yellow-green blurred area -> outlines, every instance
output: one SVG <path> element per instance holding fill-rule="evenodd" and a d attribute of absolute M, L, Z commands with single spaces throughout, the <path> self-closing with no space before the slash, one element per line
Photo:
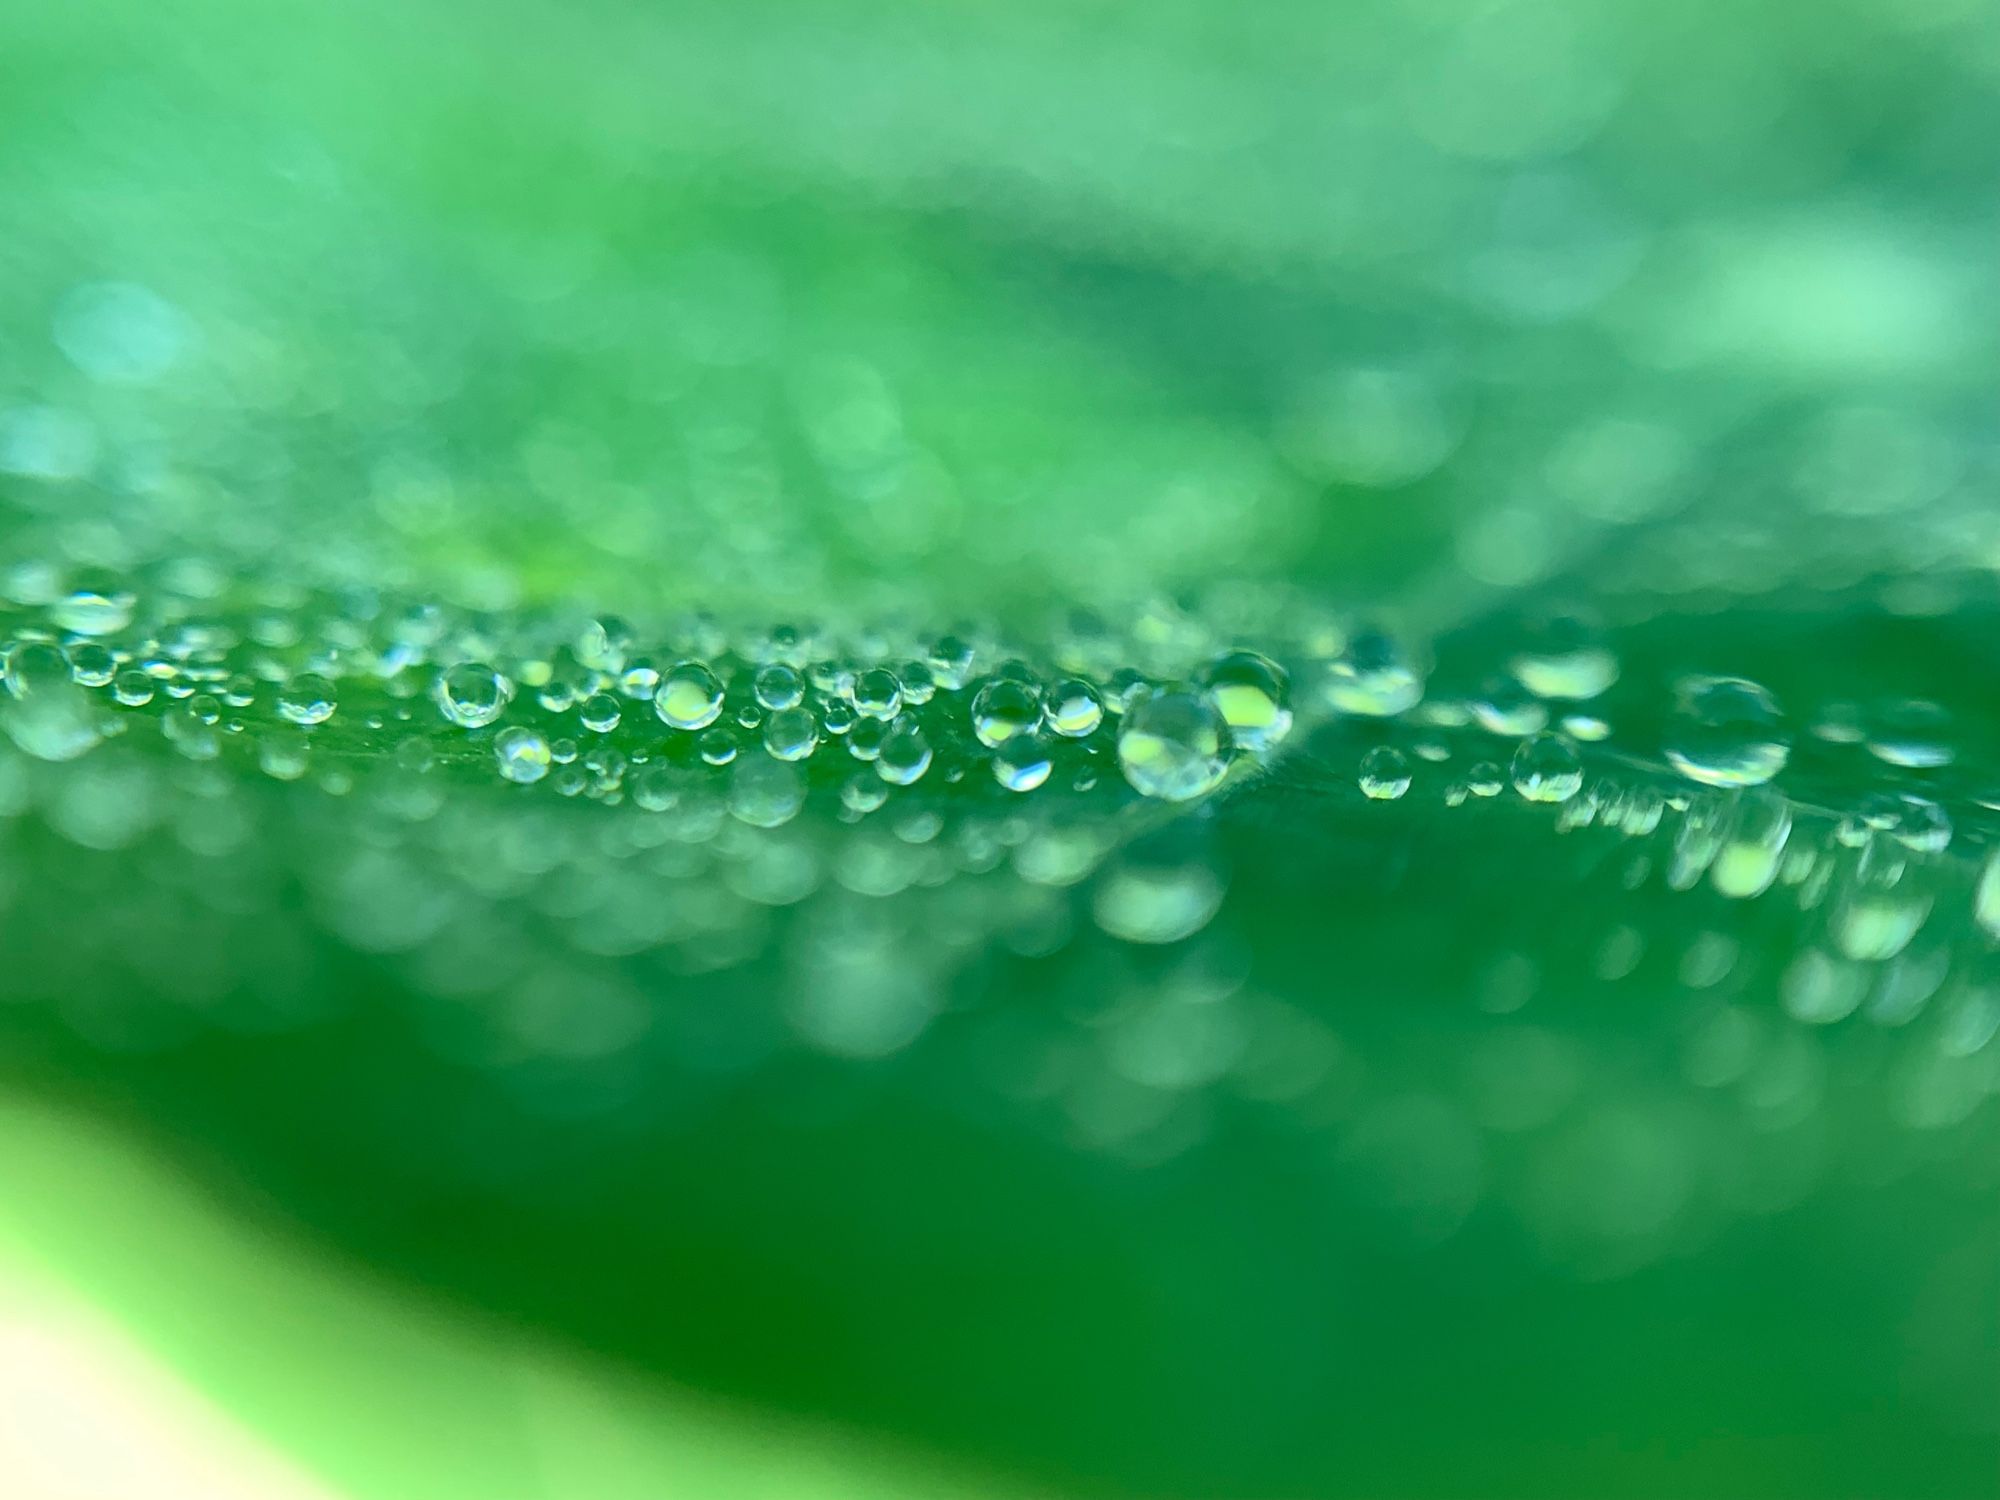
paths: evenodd
<path fill-rule="evenodd" d="M 15 1 L 0 18 L 0 1500 L 814 1500 L 829 1498 L 1982 1500 L 2000 1485 L 2000 410 L 2000 9 L 1987 0 L 1098 3 L 1075 0 Z M 1233 697 L 1236 747 L 1134 771 L 1123 713 Z M 983 685 L 1065 681 L 1083 723 L 1036 760 L 978 721 Z M 857 709 L 856 668 L 886 665 L 887 717 Z M 689 661 L 701 665 L 680 719 L 654 690 Z"/>

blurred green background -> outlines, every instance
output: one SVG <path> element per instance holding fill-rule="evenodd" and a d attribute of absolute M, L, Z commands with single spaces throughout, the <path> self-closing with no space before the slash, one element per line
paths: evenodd
<path fill-rule="evenodd" d="M 0 597 L 10 643 L 40 643 L 78 590 L 137 595 L 132 649 L 203 631 L 252 676 L 240 743 L 283 729 L 267 680 L 443 637 L 520 661 L 614 612 L 667 657 L 817 621 L 850 652 L 955 631 L 1049 675 L 1072 656 L 1169 678 L 1234 645 L 1290 666 L 1301 722 L 1285 754 L 1189 808 L 1059 782 L 1012 805 L 979 773 L 847 818 L 823 749 L 796 823 L 642 821 L 633 807 L 504 786 L 448 733 L 424 774 L 401 750 L 394 663 L 342 686 L 306 780 L 144 732 L 63 760 L 11 717 L 0 788 L 0 1448 L 42 1497 L 1191 1496 L 1982 1497 L 2000 1485 L 1999 884 L 1986 875 L 2000 770 L 1996 635 L 2000 12 L 1971 0 L 1642 5 L 930 3 L 79 3 L 0 15 Z M 1584 819 L 1461 784 L 1538 725 L 1507 672 L 1559 617 L 1617 659 Z M 1693 801 L 1661 756 L 1682 672 L 1749 676 L 1778 695 L 1795 748 L 1776 800 Z M 1317 675 L 1382 622 L 1456 717 L 1331 712 Z M 1355 765 L 1377 743 L 1414 758 L 1407 797 L 1363 797 Z"/>

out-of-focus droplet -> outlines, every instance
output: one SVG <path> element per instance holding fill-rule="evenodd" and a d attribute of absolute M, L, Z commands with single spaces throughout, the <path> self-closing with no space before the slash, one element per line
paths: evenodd
<path fill-rule="evenodd" d="M 1517 748 L 1510 767 L 1511 780 L 1518 794 L 1528 801 L 1546 803 L 1566 803 L 1582 788 L 1583 768 L 1575 746 L 1563 735 L 1542 732 L 1527 739 Z"/>
<path fill-rule="evenodd" d="M 1699 676 L 1685 679 L 1677 686 L 1675 716 L 1664 751 L 1674 768 L 1694 781 L 1717 787 L 1755 786 L 1769 781 L 1787 765 L 1791 742 L 1782 727 L 1781 711 L 1772 695 L 1760 685 L 1742 678 Z"/>
<path fill-rule="evenodd" d="M 1220 784 L 1228 768 L 1230 744 L 1227 728 L 1219 712 L 1207 700 L 1185 692 L 1150 694 L 1128 710 L 1121 723 L 1118 741 L 1119 762 L 1128 783 L 1143 795 L 1171 802 L 1187 801 L 1206 794 Z"/>

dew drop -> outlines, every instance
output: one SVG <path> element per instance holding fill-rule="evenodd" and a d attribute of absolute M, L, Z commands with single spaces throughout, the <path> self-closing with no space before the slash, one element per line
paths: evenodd
<path fill-rule="evenodd" d="M 1781 713 L 1774 697 L 1760 685 L 1741 678 L 1700 676 L 1683 679 L 1676 691 L 1676 712 L 1665 749 L 1666 758 L 1681 774 L 1706 785 L 1722 787 L 1755 786 L 1769 781 L 1787 765 L 1791 743 L 1781 727 Z"/>
<path fill-rule="evenodd" d="M 1218 658 L 1205 666 L 1198 681 L 1229 728 L 1233 743 L 1253 753 L 1269 752 L 1284 740 L 1293 726 L 1287 675 L 1277 664 L 1254 652 L 1236 650 Z"/>
<path fill-rule="evenodd" d="M 758 828 L 776 828 L 792 820 L 802 808 L 805 795 L 804 778 L 794 765 L 762 757 L 750 756 L 741 761 L 731 775 L 728 796 L 729 812 L 740 821 Z"/>
<path fill-rule="evenodd" d="M 884 720 L 895 717 L 902 706 L 902 684 L 894 671 L 878 666 L 862 672 L 855 678 L 852 691 L 852 700 L 858 713 L 865 718 Z"/>
<path fill-rule="evenodd" d="M 757 701 L 765 710 L 774 712 L 794 708 L 802 702 L 805 690 L 805 683 L 800 673 L 793 667 L 781 662 L 772 662 L 760 668 L 753 679 L 753 693 Z"/>
<path fill-rule="evenodd" d="M 1875 713 L 1866 740 L 1867 750 L 1884 763 L 1909 769 L 1935 769 L 1950 764 L 1954 757 L 1950 714 L 1938 704 L 1923 700 L 1906 700 L 1881 706 Z"/>
<path fill-rule="evenodd" d="M 1102 724 L 1105 711 L 1103 701 L 1095 687 L 1085 679 L 1073 677 L 1058 682 L 1047 694 L 1044 709 L 1047 726 L 1054 733 L 1065 738 L 1083 738 L 1089 736 Z"/>
<path fill-rule="evenodd" d="M 857 719 L 846 738 L 848 752 L 854 759 L 865 762 L 874 761 L 879 755 L 881 746 L 896 721 L 865 716 Z"/>
<path fill-rule="evenodd" d="M 1210 702 L 1187 692 L 1153 693 L 1135 702 L 1121 720 L 1117 754 L 1127 782 L 1143 795 L 1171 802 L 1188 801 L 1212 791 L 1220 784 L 1229 766 L 1230 738 L 1221 715 Z"/>
<path fill-rule="evenodd" d="M 994 678 L 986 683 L 975 696 L 971 708 L 971 722 L 976 737 L 987 749 L 997 748 L 1010 739 L 1037 729 L 1042 717 L 1041 694 L 1033 685 L 1010 678 Z"/>
<path fill-rule="evenodd" d="M 521 784 L 531 784 L 539 781 L 548 774 L 552 760 L 551 746 L 541 732 L 525 727 L 517 726 L 502 731 L 494 741 L 494 751 L 501 775 L 509 781 Z"/>
<path fill-rule="evenodd" d="M 796 762 L 810 757 L 819 744 L 820 735 L 818 722 L 810 710 L 800 705 L 774 711 L 765 725 L 763 739 L 767 753 L 779 761 Z"/>
<path fill-rule="evenodd" d="M 1406 711 L 1423 698 L 1424 676 L 1408 651 L 1395 639 L 1382 631 L 1370 630 L 1357 633 L 1341 656 L 1329 665 L 1323 693 L 1329 705 L 1342 713 L 1373 717 L 1391 716 Z"/>
<path fill-rule="evenodd" d="M 308 771 L 310 762 L 309 739 L 299 727 L 273 726 L 257 738 L 258 765 L 263 772 L 274 779 L 287 782 L 301 779 Z"/>
<path fill-rule="evenodd" d="M 1407 756 L 1393 746 L 1372 747 L 1361 759 L 1357 785 L 1364 795 L 1373 800 L 1396 800 L 1407 792 L 1411 783 L 1411 771 Z"/>
<path fill-rule="evenodd" d="M 616 729 L 621 722 L 622 710 L 617 698 L 607 693 L 596 693 L 586 699 L 579 709 L 579 720 L 584 729 L 593 733 L 606 734 Z"/>
<path fill-rule="evenodd" d="M 438 677 L 435 696 L 444 718 L 462 728 L 476 729 L 493 723 L 505 708 L 511 695 L 511 684 L 499 672 L 484 662 L 462 661 L 449 668 Z"/>
<path fill-rule="evenodd" d="M 1517 680 L 1510 677 L 1494 677 L 1468 703 L 1473 719 L 1490 733 L 1512 738 L 1536 734 L 1546 728 L 1550 717 L 1546 705 Z"/>
<path fill-rule="evenodd" d="M 74 591 L 52 606 L 49 615 L 60 628 L 78 635 L 97 637 L 116 633 L 130 624 L 134 614 L 136 600 L 132 593 L 125 590 L 84 588 Z"/>
<path fill-rule="evenodd" d="M 1582 786 L 1583 771 L 1576 748 L 1566 737 L 1553 733 L 1541 733 L 1524 740 L 1514 755 L 1511 765 L 1511 778 L 1516 791 L 1527 801 L 1562 804 L 1575 796 Z"/>
<path fill-rule="evenodd" d="M 279 691 L 277 705 L 279 713 L 294 724 L 309 727 L 323 723 L 332 717 L 337 708 L 337 697 L 332 682 L 317 673 L 302 673 L 291 677 Z"/>
<path fill-rule="evenodd" d="M 1558 615 L 1539 622 L 1509 664 L 1514 675 L 1532 694 L 1545 699 L 1581 701 L 1597 698 L 1617 681 L 1620 665 L 1594 623 L 1577 615 Z"/>
<path fill-rule="evenodd" d="M 666 673 L 654 695 L 655 712 L 662 722 L 681 730 L 699 730 L 713 724 L 721 712 L 724 697 L 722 683 L 704 662 L 689 660 L 680 663 Z"/>
<path fill-rule="evenodd" d="M 92 688 L 101 688 L 111 683 L 117 672 L 116 659 L 108 648 L 94 641 L 86 641 L 76 645 L 70 653 L 73 678 L 80 685 Z"/>
<path fill-rule="evenodd" d="M 884 781 L 897 785 L 910 785 L 921 779 L 932 763 L 932 751 L 921 729 L 914 721 L 905 720 L 896 724 L 882 742 L 875 764 L 877 774 Z"/>
<path fill-rule="evenodd" d="M 993 774 L 1000 785 L 1011 791 L 1024 792 L 1036 789 L 1048 780 L 1053 764 L 1049 741 L 1037 731 L 1013 734 L 996 748 L 992 762 Z"/>
<path fill-rule="evenodd" d="M 970 677 L 975 657 L 974 648 L 960 636 L 946 635 L 936 641 L 929 652 L 929 666 L 937 686 L 952 690 L 962 689 Z"/>
<path fill-rule="evenodd" d="M 885 804 L 889 794 L 888 788 L 882 781 L 863 772 L 855 772 L 843 785 L 841 793 L 842 806 L 855 814 L 864 814 L 875 811 Z"/>

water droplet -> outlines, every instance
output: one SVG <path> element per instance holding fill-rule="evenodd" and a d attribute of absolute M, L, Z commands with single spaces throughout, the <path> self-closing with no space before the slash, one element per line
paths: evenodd
<path fill-rule="evenodd" d="M 26 642 L 13 645 L 5 655 L 5 683 L 10 701 L 4 722 L 5 731 L 23 751 L 41 760 L 56 762 L 76 759 L 95 747 L 103 737 L 92 701 L 75 681 L 71 661 L 59 647 L 45 642 Z"/>
<path fill-rule="evenodd" d="M 1010 736 L 995 749 L 992 764 L 995 779 L 1008 790 L 1022 792 L 1034 790 L 1046 782 L 1051 772 L 1053 764 L 1049 743 L 1040 733 L 1031 731 Z"/>
<path fill-rule="evenodd" d="M 643 810 L 650 812 L 664 812 L 676 806 L 679 800 L 679 789 L 673 769 L 664 765 L 649 766 L 637 779 L 633 789 L 633 800 Z"/>
<path fill-rule="evenodd" d="M 507 780 L 521 784 L 533 784 L 548 774 L 552 759 L 551 748 L 545 737 L 538 731 L 517 725 L 503 731 L 494 739 L 494 751 L 501 775 Z"/>
<path fill-rule="evenodd" d="M 781 662 L 772 662 L 760 668 L 753 679 L 753 692 L 757 702 L 768 711 L 779 711 L 796 707 L 802 702 L 805 690 L 804 677 L 793 667 Z"/>
<path fill-rule="evenodd" d="M 1506 778 L 1500 767 L 1492 762 L 1480 762 L 1473 765 L 1467 773 L 1467 787 L 1474 796 L 1486 798 L 1498 795 L 1506 786 Z"/>
<path fill-rule="evenodd" d="M 1599 743 L 1608 739 L 1611 733 L 1611 726 L 1603 718 L 1589 714 L 1573 713 L 1565 716 L 1561 722 L 1561 730 L 1575 741 L 1586 743 Z"/>
<path fill-rule="evenodd" d="M 114 588 L 79 588 L 51 607 L 51 618 L 60 628 L 78 635 L 97 637 L 116 633 L 131 624 L 137 600 L 131 592 Z"/>
<path fill-rule="evenodd" d="M 1058 682 L 1047 694 L 1045 705 L 1046 722 L 1052 732 L 1066 738 L 1084 738 L 1095 732 L 1104 719 L 1104 704 L 1095 687 L 1085 679 L 1072 677 Z"/>
<path fill-rule="evenodd" d="M 721 712 L 724 696 L 722 684 L 713 671 L 701 661 L 690 660 L 679 663 L 664 676 L 654 696 L 656 715 L 669 726 L 684 730 L 699 730 L 713 724 Z"/>
<path fill-rule="evenodd" d="M 1121 721 L 1117 752 L 1126 781 L 1143 795 L 1171 802 L 1186 801 L 1207 794 L 1220 784 L 1228 768 L 1230 749 L 1228 730 L 1219 712 L 1205 699 L 1183 692 L 1152 693 L 1132 705 Z"/>
<path fill-rule="evenodd" d="M 1906 700 L 1883 705 L 1873 715 L 1866 742 L 1868 750 L 1884 763 L 1911 769 L 1934 769 L 1950 764 L 1954 757 L 1950 714 L 1938 704 L 1923 700 Z"/>
<path fill-rule="evenodd" d="M 929 665 L 938 686 L 955 691 L 963 688 L 969 679 L 975 657 L 974 648 L 960 636 L 946 635 L 938 639 L 929 652 Z"/>
<path fill-rule="evenodd" d="M 879 755 L 881 746 L 896 721 L 871 717 L 862 717 L 857 719 L 847 736 L 847 750 L 852 757 L 863 762 L 873 762 Z"/>
<path fill-rule="evenodd" d="M 436 699 L 445 719 L 463 728 L 476 729 L 493 723 L 505 708 L 511 695 L 511 684 L 495 669 L 483 662 L 465 661 L 454 665 L 441 674 L 437 682 Z"/>
<path fill-rule="evenodd" d="M 764 729 L 764 745 L 770 755 L 781 761 L 790 762 L 803 760 L 811 756 L 819 743 L 819 725 L 811 711 L 800 705 L 773 712 Z"/>
<path fill-rule="evenodd" d="M 108 648 L 94 641 L 86 641 L 76 645 L 70 654 L 74 680 L 81 686 L 99 688 L 112 683 L 117 671 L 116 659 Z"/>
<path fill-rule="evenodd" d="M 1511 765 L 1511 779 L 1516 790 L 1525 800 L 1549 803 L 1563 803 L 1575 796 L 1582 786 L 1583 771 L 1576 748 L 1567 738 L 1555 733 L 1541 733 L 1524 740 L 1514 755 Z"/>
<path fill-rule="evenodd" d="M 753 755 L 742 760 L 731 774 L 728 801 L 730 813 L 740 821 L 755 827 L 774 828 L 792 820 L 802 808 L 805 795 L 804 778 L 793 765 Z"/>
<path fill-rule="evenodd" d="M 1284 671 L 1269 659 L 1250 651 L 1233 651 L 1212 661 L 1201 673 L 1199 683 L 1228 726 L 1234 743 L 1253 753 L 1269 752 L 1285 739 L 1291 729 L 1294 717 L 1289 703 L 1289 683 Z"/>
<path fill-rule="evenodd" d="M 998 747 L 1010 739 L 1037 729 L 1042 717 L 1041 695 L 1035 686 L 1010 678 L 994 678 L 986 683 L 975 696 L 971 708 L 971 722 L 976 738 L 989 749 Z"/>
<path fill-rule="evenodd" d="M 738 751 L 737 739 L 728 729 L 718 726 L 703 733 L 697 742 L 698 753 L 704 762 L 713 766 L 727 765 L 736 758 Z"/>
<path fill-rule="evenodd" d="M 1739 678 L 1702 676 L 1685 678 L 1676 689 L 1676 715 L 1665 750 L 1668 761 L 1682 774 L 1702 784 L 1723 787 L 1755 786 L 1769 781 L 1783 769 L 1789 759 L 1790 739 L 1782 730 L 1780 709 L 1769 691 L 1754 682 Z"/>
<path fill-rule="evenodd" d="M 889 794 L 888 787 L 882 781 L 863 772 L 855 772 L 843 785 L 841 795 L 842 805 L 852 813 L 863 814 L 875 811 L 885 804 Z"/>
<path fill-rule="evenodd" d="M 1932 800 L 1912 794 L 1898 794 L 1897 816 L 1890 831 L 1893 837 L 1906 848 L 1918 853 L 1940 853 L 1950 846 L 1953 833 L 1951 819 L 1942 806 Z"/>
<path fill-rule="evenodd" d="M 308 727 L 323 723 L 332 717 L 337 707 L 336 691 L 328 679 L 316 673 L 301 673 L 290 678 L 278 694 L 277 705 L 279 713 L 294 724 Z"/>
<path fill-rule="evenodd" d="M 902 666 L 899 675 L 905 704 L 920 706 L 931 701 L 936 691 L 936 681 L 931 668 L 925 662 L 909 661 Z"/>
<path fill-rule="evenodd" d="M 586 699 L 579 709 L 579 720 L 585 730 L 599 734 L 608 734 L 619 726 L 622 716 L 622 709 L 617 699 L 610 694 L 596 693 Z"/>
<path fill-rule="evenodd" d="M 906 720 L 896 724 L 882 742 L 876 762 L 876 772 L 882 780 L 897 785 L 910 785 L 921 779 L 931 765 L 932 751 L 920 727 L 913 721 Z"/>
<path fill-rule="evenodd" d="M 1550 716 L 1546 705 L 1517 680 L 1510 677 L 1495 677 L 1486 683 L 1481 692 L 1469 700 L 1468 706 L 1476 722 L 1490 733 L 1512 738 L 1536 734 L 1546 727 Z"/>
<path fill-rule="evenodd" d="M 259 767 L 267 775 L 279 781 L 297 781 L 305 775 L 310 765 L 309 739 L 300 728 L 285 726 L 272 726 L 259 736 L 257 746 Z"/>
<path fill-rule="evenodd" d="M 171 707 L 161 719 L 162 734 L 184 756 L 193 760 L 212 760 L 220 753 L 219 737 L 209 723 L 205 723 L 190 702 Z"/>
<path fill-rule="evenodd" d="M 893 718 L 902 707 L 902 685 L 896 674 L 887 668 L 877 667 L 860 673 L 855 679 L 852 691 L 852 700 L 858 713 L 864 717 L 884 720 Z"/>
<path fill-rule="evenodd" d="M 1774 882 L 1794 824 L 1790 806 L 1784 797 L 1768 789 L 1753 789 L 1737 794 L 1727 819 L 1725 837 L 1709 868 L 1710 883 L 1717 892 L 1732 899 L 1748 899 L 1763 894 Z"/>
<path fill-rule="evenodd" d="M 1330 664 L 1323 692 L 1329 705 L 1342 713 L 1380 718 L 1405 712 L 1423 698 L 1424 676 L 1412 656 L 1397 640 L 1383 632 L 1372 630 L 1357 633 L 1341 656 Z"/>
<path fill-rule="evenodd" d="M 1404 795 L 1411 785 L 1411 773 L 1408 759 L 1403 752 L 1391 746 L 1382 745 L 1371 748 L 1361 759 L 1358 780 L 1359 788 L 1365 796 L 1377 800 L 1394 800 Z"/>
<path fill-rule="evenodd" d="M 1181 941 L 1204 928 L 1218 912 L 1226 889 L 1220 872 L 1204 862 L 1174 863 L 1127 859 L 1106 870 L 1093 890 L 1093 913 L 1100 927 L 1108 934 L 1132 943 L 1163 944 Z"/>
<path fill-rule="evenodd" d="M 1509 662 L 1513 674 L 1532 694 L 1545 699 L 1584 701 L 1600 696 L 1616 682 L 1620 666 L 1595 623 L 1579 616 L 1563 615 L 1540 621 L 1530 632 L 1528 640 Z"/>

